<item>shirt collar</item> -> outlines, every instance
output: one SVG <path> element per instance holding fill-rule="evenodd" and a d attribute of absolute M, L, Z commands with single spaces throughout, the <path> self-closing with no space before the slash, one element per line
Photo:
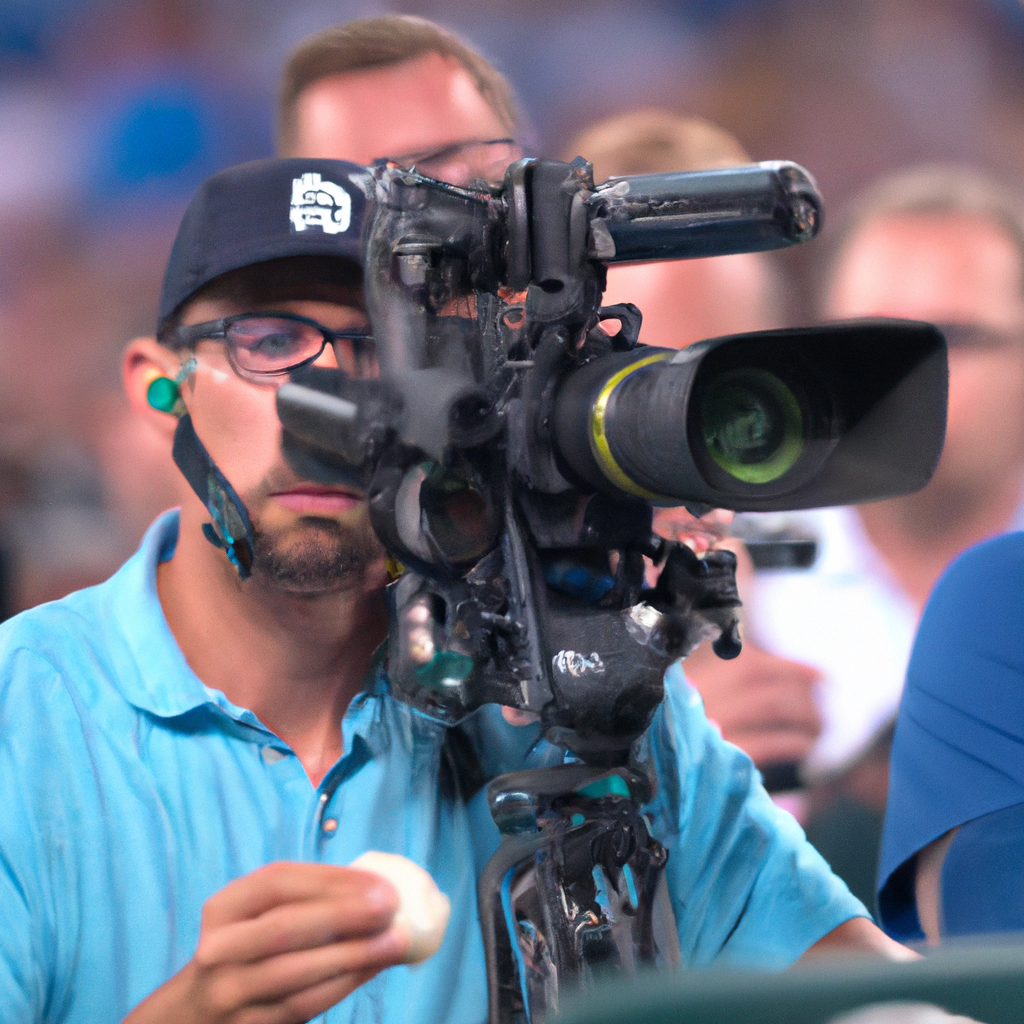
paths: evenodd
<path fill-rule="evenodd" d="M 136 670 L 120 673 L 116 682 L 127 700 L 141 710 L 160 717 L 176 717 L 208 703 L 230 704 L 223 695 L 206 687 L 192 670 L 179 647 L 166 621 L 157 591 L 157 566 L 173 556 L 178 538 L 179 514 L 177 509 L 162 514 L 148 529 L 138 550 L 111 580 L 114 597 L 112 610 Z"/>
<path fill-rule="evenodd" d="M 161 515 L 147 531 L 138 550 L 110 581 L 114 594 L 112 611 L 119 623 L 134 669 L 118 673 L 117 683 L 124 697 L 136 708 L 162 718 L 178 717 L 201 707 L 215 708 L 233 720 L 273 736 L 252 711 L 233 703 L 219 690 L 206 686 L 192 670 L 171 631 L 161 606 L 157 589 L 157 567 L 174 556 L 181 521 L 177 508 Z M 377 754 L 376 727 L 380 719 L 379 706 L 386 689 L 381 656 L 372 662 L 366 689 L 353 700 L 345 717 L 346 740 L 357 734 L 364 735 L 373 751 Z"/>

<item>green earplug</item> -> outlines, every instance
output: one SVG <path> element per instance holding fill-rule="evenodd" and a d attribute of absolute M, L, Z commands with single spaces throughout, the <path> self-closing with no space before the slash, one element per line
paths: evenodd
<path fill-rule="evenodd" d="M 146 396 L 148 404 L 156 410 L 168 413 L 173 413 L 180 398 L 179 386 L 172 378 L 165 376 L 158 376 L 152 380 L 147 389 Z"/>

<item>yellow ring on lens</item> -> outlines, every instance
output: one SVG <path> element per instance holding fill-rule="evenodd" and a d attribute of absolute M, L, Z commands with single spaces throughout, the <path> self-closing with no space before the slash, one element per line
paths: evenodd
<path fill-rule="evenodd" d="M 605 429 L 607 406 L 616 387 L 632 373 L 642 368 L 674 356 L 676 352 L 670 351 L 649 356 L 628 365 L 616 373 L 606 382 L 593 406 L 591 420 L 591 449 L 600 469 L 607 478 L 623 491 L 649 501 L 657 501 L 666 500 L 663 496 L 647 490 L 634 483 L 620 467 L 612 454 Z"/>

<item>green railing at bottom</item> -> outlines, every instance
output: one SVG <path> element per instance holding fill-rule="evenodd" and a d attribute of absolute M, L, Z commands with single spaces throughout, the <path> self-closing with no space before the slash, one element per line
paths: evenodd
<path fill-rule="evenodd" d="M 795 1024 L 825 1024 L 834 1017 L 872 1004 L 898 1001 L 930 1003 L 987 1024 L 1024 1024 L 1024 943 L 1009 945 L 963 946 L 935 951 L 920 961 L 898 964 L 867 958 L 818 960 L 778 974 L 723 970 L 646 975 L 626 981 L 604 980 L 585 998 L 566 1002 L 556 1024 Z"/>

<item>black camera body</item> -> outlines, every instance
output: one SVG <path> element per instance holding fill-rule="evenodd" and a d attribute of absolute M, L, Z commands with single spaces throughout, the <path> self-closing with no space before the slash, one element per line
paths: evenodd
<path fill-rule="evenodd" d="M 407 570 L 392 586 L 389 679 L 398 696 L 450 724 L 484 703 L 495 702 L 537 712 L 550 739 L 591 763 L 621 763 L 661 700 L 663 670 L 704 638 L 725 656 L 739 652 L 732 556 L 724 551 L 702 559 L 651 534 L 652 506 L 778 510 L 867 501 L 912 491 L 926 484 L 940 453 L 945 423 L 946 371 L 943 339 L 931 325 L 880 321 L 718 338 L 677 351 L 639 345 L 641 315 L 633 306 L 600 307 L 607 264 L 765 250 L 808 240 L 820 225 L 821 204 L 809 175 L 792 163 L 776 162 L 715 171 L 617 178 L 595 186 L 589 164 L 579 158 L 571 164 L 527 159 L 511 166 L 501 188 L 458 188 L 386 164 L 373 169 L 365 231 L 365 292 L 380 365 L 379 380 L 351 380 L 339 372 L 307 367 L 277 393 L 287 458 L 305 477 L 357 486 L 367 493 L 373 525 L 390 555 Z M 644 588 L 645 557 L 662 567 L 657 586 Z M 600 327 L 609 318 L 621 324 L 614 335 Z"/>

